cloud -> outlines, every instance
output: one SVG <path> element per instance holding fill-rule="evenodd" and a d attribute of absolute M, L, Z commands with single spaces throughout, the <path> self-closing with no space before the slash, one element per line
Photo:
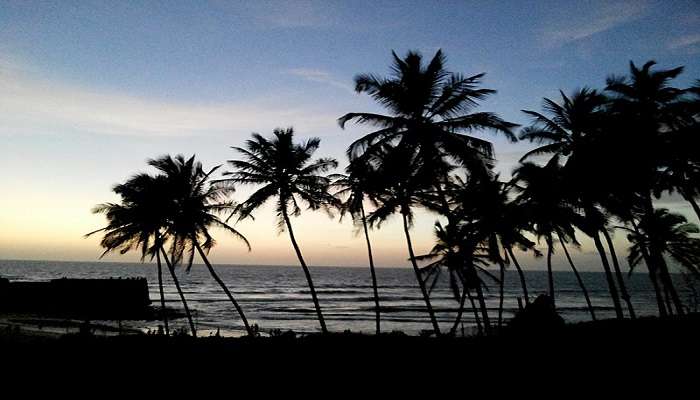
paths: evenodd
<path fill-rule="evenodd" d="M 354 93 L 353 87 L 350 85 L 333 77 L 330 73 L 325 71 L 316 69 L 297 68 L 287 70 L 286 73 L 302 78 L 307 81 L 319 83 L 332 86 L 338 88 Z"/>
<path fill-rule="evenodd" d="M 555 22 L 541 32 L 540 41 L 546 47 L 559 47 L 569 43 L 579 41 L 612 29 L 646 15 L 649 7 L 646 1 L 607 1 L 602 3 L 597 7 L 593 7 L 588 12 L 578 13 L 574 15 L 560 15 Z M 574 14 L 571 10 L 567 10 L 569 14 Z"/>
<path fill-rule="evenodd" d="M 693 53 L 700 51 L 700 33 L 696 34 L 691 34 L 678 37 L 668 42 L 667 46 L 669 50 L 685 50 L 690 51 Z"/>
<path fill-rule="evenodd" d="M 27 73 L 15 63 L 4 61 L 0 54 L 0 135 L 7 134 L 70 132 L 117 135 L 168 136 L 210 135 L 239 133 L 248 135 L 251 131 L 265 131 L 275 127 L 293 125 L 301 131 L 311 134 L 337 129 L 335 123 L 337 111 L 322 109 L 318 106 L 299 104 L 298 99 L 292 100 L 277 97 L 273 99 L 252 99 L 245 102 L 233 102 L 213 104 L 202 104 L 170 99 L 156 99 L 115 92 L 97 90 L 76 85 L 46 80 Z"/>
<path fill-rule="evenodd" d="M 251 11 L 258 26 L 264 28 L 315 28 L 333 26 L 338 22 L 338 18 L 334 15 L 333 10 L 327 3 L 310 0 L 280 1 L 279 0 L 268 0 L 256 2 L 252 7 L 255 9 Z"/>

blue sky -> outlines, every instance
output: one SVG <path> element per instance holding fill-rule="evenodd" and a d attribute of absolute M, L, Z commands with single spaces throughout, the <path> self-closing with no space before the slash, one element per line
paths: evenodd
<path fill-rule="evenodd" d="M 654 58 L 662 68 L 686 65 L 686 72 L 676 83 L 682 86 L 700 77 L 700 3 L 696 1 L 540 1 L 478 2 L 466 1 L 230 2 L 226 1 L 72 2 L 0 1 L 0 182 L 0 258 L 94 259 L 99 252 L 95 240 L 82 239 L 81 234 L 101 225 L 103 219 L 88 212 L 95 203 L 114 200 L 109 187 L 143 168 L 145 159 L 165 153 L 196 153 L 208 167 L 234 156 L 228 146 L 239 145 L 254 131 L 269 134 L 274 127 L 293 125 L 301 136 L 321 136 L 321 154 L 342 158 L 346 146 L 363 132 L 362 128 L 339 129 L 334 119 L 348 111 L 380 111 L 368 97 L 352 93 L 352 77 L 361 72 L 387 73 L 392 48 L 400 54 L 415 48 L 430 57 L 439 47 L 447 53 L 449 69 L 467 74 L 486 72 L 485 86 L 499 91 L 481 107 L 514 122 L 527 123 L 520 109 L 539 109 L 541 98 L 586 85 L 601 88 L 607 75 L 626 73 L 630 59 L 640 64 Z M 352 228 L 315 215 L 295 222 L 312 264 L 363 264 L 362 241 L 352 235 Z M 252 254 L 224 237 L 212 257 L 219 262 L 294 264 L 294 256 L 285 236 L 276 236 L 271 214 L 240 226 L 254 245 Z M 382 265 L 403 265 L 406 253 L 398 224 L 390 225 L 376 234 Z M 488 134 L 495 141 L 500 170 L 508 173 L 528 144 L 509 144 Z M 415 228 L 419 249 L 429 249 L 434 216 L 423 214 Z M 681 212 L 687 211 L 684 204 L 670 201 Z"/>

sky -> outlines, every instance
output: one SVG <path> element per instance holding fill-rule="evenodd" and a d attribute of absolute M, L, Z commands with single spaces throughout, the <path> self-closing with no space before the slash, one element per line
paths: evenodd
<path fill-rule="evenodd" d="M 97 260 L 101 252 L 97 238 L 83 238 L 84 234 L 104 225 L 104 217 L 90 213 L 95 204 L 117 200 L 110 188 L 137 172 L 148 171 L 145 160 L 165 154 L 194 154 L 209 168 L 236 157 L 230 146 L 241 146 L 253 131 L 268 136 L 275 127 L 293 126 L 300 139 L 314 136 L 322 138 L 318 156 L 336 156 L 344 166 L 344 149 L 368 129 L 354 126 L 341 130 L 335 119 L 348 112 L 383 110 L 367 96 L 353 93 L 353 77 L 359 73 L 388 74 L 392 49 L 400 55 L 415 49 L 430 57 L 440 48 L 448 55 L 447 69 L 469 75 L 485 72 L 484 86 L 499 91 L 478 108 L 522 125 L 529 123 L 521 109 L 539 110 L 543 97 L 556 97 L 559 89 L 569 92 L 583 86 L 602 87 L 608 74 L 626 74 L 630 59 L 638 64 L 654 59 L 662 69 L 684 65 L 687 70 L 675 83 L 681 87 L 700 77 L 700 2 L 696 1 L 366 1 L 149 1 L 135 2 L 55 1 L 0 1 L 0 259 Z M 366 265 L 365 243 L 348 220 L 341 224 L 322 213 L 305 212 L 292 223 L 309 265 Z M 272 210 L 268 207 L 255 214 L 256 219 L 235 225 L 252 243 L 252 252 L 222 232 L 215 232 L 219 244 L 210 255 L 215 263 L 295 265 L 297 260 L 285 233 L 278 234 Z M 399 217 L 371 232 L 376 260 L 379 266 L 406 266 L 406 247 Z M 492 134 L 484 133 L 495 145 L 499 171 L 506 177 L 531 144 L 512 144 Z M 419 211 L 413 233 L 417 253 L 431 249 L 434 215 Z M 687 205 L 673 197 L 662 199 L 663 205 L 694 218 Z M 137 261 L 137 254 L 107 256 L 110 261 Z M 592 248 L 585 243 L 577 255 L 592 260 Z M 525 260 L 524 264 L 537 269 L 542 261 Z M 240 201 L 249 191 L 245 188 L 233 196 Z"/>

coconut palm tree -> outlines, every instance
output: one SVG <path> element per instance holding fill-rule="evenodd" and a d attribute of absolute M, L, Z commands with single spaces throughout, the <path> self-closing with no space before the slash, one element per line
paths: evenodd
<path fill-rule="evenodd" d="M 666 209 L 655 209 L 651 217 L 645 215 L 633 229 L 624 227 L 629 233 L 627 237 L 631 245 L 628 258 L 631 268 L 635 267 L 644 259 L 648 257 L 643 254 L 652 249 L 655 254 L 661 254 L 661 258 L 655 261 L 667 268 L 664 256 L 670 257 L 680 266 L 696 276 L 700 276 L 700 271 L 698 267 L 700 263 L 700 239 L 690 235 L 697 235 L 700 231 L 696 225 L 688 223 L 683 215 L 671 213 Z M 674 304 L 680 303 L 680 298 L 672 298 Z M 676 296 L 673 292 L 669 292 L 670 296 Z"/>
<path fill-rule="evenodd" d="M 650 60 L 640 68 L 630 61 L 630 74 L 625 77 L 613 76 L 607 79 L 606 89 L 612 98 L 610 110 L 614 123 L 615 137 L 614 146 L 617 151 L 616 168 L 611 169 L 620 182 L 626 180 L 623 188 L 636 194 L 637 206 L 640 218 L 650 220 L 654 219 L 653 193 L 660 193 L 659 186 L 661 172 L 676 155 L 671 144 L 674 132 L 696 123 L 693 112 L 689 112 L 688 100 L 686 96 L 689 91 L 672 86 L 671 82 L 683 72 L 682 67 L 665 70 L 651 70 L 656 62 Z M 663 258 L 655 248 L 647 248 L 650 276 L 657 273 L 665 291 L 669 292 L 678 313 L 683 313 L 683 308 Z M 629 152 L 629 143 L 634 143 L 634 152 Z"/>
<path fill-rule="evenodd" d="M 554 237 L 558 238 L 585 298 L 592 317 L 595 321 L 595 313 L 588 292 L 582 279 L 569 254 L 566 244 L 571 243 L 578 245 L 575 236 L 574 225 L 582 219 L 576 213 L 572 205 L 562 190 L 563 184 L 559 157 L 555 155 L 543 166 L 528 162 L 523 163 L 513 171 L 514 179 L 517 184 L 516 189 L 520 192 L 515 200 L 522 208 L 531 224 L 530 230 L 539 238 L 544 238 L 547 246 L 547 256 L 548 290 L 553 302 L 555 301 L 554 283 L 552 269 L 552 257 L 554 253 Z"/>
<path fill-rule="evenodd" d="M 369 215 L 367 220 L 371 226 L 379 225 L 397 212 L 401 214 L 409 257 L 418 284 L 421 291 L 434 332 L 439 335 L 440 329 L 432 307 L 429 295 L 418 265 L 410 233 L 414 218 L 413 208 L 424 201 L 426 193 L 432 189 L 435 177 L 434 171 L 430 170 L 414 148 L 400 144 L 395 146 L 385 144 L 380 151 L 369 153 L 362 157 L 363 162 L 370 162 L 377 171 L 376 176 L 381 185 L 377 185 L 374 195 L 374 199 L 377 203 L 374 211 Z"/>
<path fill-rule="evenodd" d="M 480 272 L 497 281 L 497 279 L 483 267 L 488 266 L 488 255 L 485 248 L 479 244 L 479 240 L 472 230 L 472 226 L 467 223 L 443 226 L 440 222 L 436 222 L 434 231 L 435 239 L 435 244 L 428 254 L 416 256 L 417 260 L 431 261 L 420 270 L 426 285 L 430 282 L 429 291 L 430 293 L 437 284 L 444 270 L 447 270 L 449 278 L 449 285 L 455 299 L 459 304 L 458 312 L 450 332 L 453 336 L 460 325 L 467 297 L 469 300 L 479 332 L 482 331 L 481 322 L 483 318 L 486 334 L 490 333 L 491 327 L 483 291 L 485 284 L 479 275 Z M 476 291 L 479 304 L 478 310 L 471 293 L 472 289 Z M 482 314 L 480 319 L 479 308 Z"/>
<path fill-rule="evenodd" d="M 300 203 L 304 203 L 312 210 L 323 209 L 330 213 L 331 208 L 337 206 L 338 200 L 328 191 L 331 181 L 329 177 L 321 175 L 338 166 L 337 161 L 331 158 L 312 159 L 314 153 L 319 147 L 320 139 L 312 138 L 302 143 L 294 143 L 294 131 L 292 127 L 285 129 L 275 129 L 271 140 L 256 133 L 246 143 L 246 148 L 232 147 L 243 156 L 243 160 L 233 160 L 227 161 L 234 170 L 224 172 L 224 179 L 219 181 L 221 188 L 231 188 L 235 185 L 262 185 L 234 210 L 240 220 L 251 217 L 253 212 L 271 199 L 275 199 L 275 206 L 280 231 L 287 230 L 294 249 L 305 275 L 323 334 L 328 332 L 310 272 L 294 235 L 290 217 L 300 215 L 301 211 Z"/>
<path fill-rule="evenodd" d="M 332 186 L 338 189 L 334 195 L 340 199 L 344 199 L 340 204 L 341 220 L 346 213 L 350 214 L 354 222 L 362 225 L 366 243 L 375 305 L 376 323 L 376 334 L 381 334 L 380 321 L 380 305 L 376 274 L 364 203 L 366 199 L 371 200 L 373 191 L 376 184 L 375 179 L 376 172 L 370 164 L 355 160 L 346 167 L 346 175 L 338 174 L 330 175 L 334 181 Z"/>
<path fill-rule="evenodd" d="M 522 110 L 533 118 L 533 123 L 522 130 L 520 138 L 542 144 L 525 154 L 521 160 L 537 155 L 551 154 L 561 159 L 566 157 L 566 162 L 562 172 L 567 176 L 562 181 L 566 186 L 570 196 L 578 201 L 583 212 L 585 228 L 584 232 L 592 238 L 599 253 L 614 306 L 618 319 L 623 317 L 618 291 L 611 268 L 600 237 L 600 232 L 605 230 L 605 219 L 598 209 L 598 203 L 609 193 L 600 182 L 600 178 L 590 185 L 586 184 L 590 179 L 591 171 L 599 169 L 599 157 L 602 132 L 605 125 L 607 99 L 596 91 L 586 88 L 577 91 L 570 97 L 560 91 L 561 103 L 545 98 L 543 107 L 547 115 L 534 111 Z M 627 294 L 621 272 L 618 269 L 617 274 L 621 292 Z M 630 310 L 631 304 L 628 296 L 624 296 Z M 568 260 L 570 254 L 565 250 Z"/>
<path fill-rule="evenodd" d="M 234 209 L 234 203 L 226 199 L 227 191 L 211 183 L 211 176 L 220 166 L 215 167 L 208 171 L 204 170 L 201 163 L 193 157 L 185 158 L 182 154 L 175 157 L 167 156 L 149 160 L 149 164 L 157 169 L 166 181 L 168 193 L 174 205 L 173 210 L 169 217 L 168 233 L 172 238 L 171 252 L 174 265 L 181 261 L 186 253 L 188 261 L 187 269 L 191 268 L 196 253 L 201 257 L 213 279 L 217 282 L 233 305 L 241 319 L 248 335 L 255 335 L 241 307 L 209 261 L 207 255 L 216 243 L 210 232 L 211 228 L 215 227 L 223 229 L 244 243 L 250 251 L 250 246 L 247 240 L 242 234 L 222 220 L 219 216 Z"/>
<path fill-rule="evenodd" d="M 581 148 L 601 129 L 607 99 L 596 91 L 588 88 L 576 90 L 570 97 L 560 91 L 561 103 L 545 97 L 542 104 L 546 114 L 527 110 L 521 110 L 526 114 L 531 117 L 533 121 L 531 125 L 523 128 L 519 136 L 520 140 L 526 140 L 540 144 L 540 146 L 528 152 L 521 158 L 521 162 L 536 155 L 557 155 L 561 158 L 568 157 L 585 149 Z"/>
<path fill-rule="evenodd" d="M 518 125 L 503 120 L 494 113 L 486 112 L 469 112 L 477 106 L 479 101 L 493 94 L 494 90 L 479 87 L 484 74 L 469 76 L 449 72 L 445 68 L 446 59 L 442 51 L 438 50 L 432 59 L 424 66 L 422 54 L 411 50 L 403 59 L 392 51 L 393 61 L 390 77 L 384 78 L 371 74 L 360 74 L 355 77 L 355 91 L 369 95 L 386 109 L 389 115 L 362 112 L 346 114 L 337 120 L 342 128 L 350 121 L 379 128 L 352 143 L 348 149 L 349 158 L 354 159 L 368 152 L 381 151 L 384 145 L 400 142 L 416 151 L 421 162 L 434 172 L 436 184 L 444 183 L 451 163 L 470 169 L 481 169 L 493 154 L 491 143 L 467 134 L 475 131 L 490 130 L 503 134 L 511 141 L 517 140 L 511 129 Z"/>
<path fill-rule="evenodd" d="M 154 176 L 146 174 L 136 174 L 124 183 L 116 185 L 112 190 L 122 198 L 120 203 L 104 203 L 95 207 L 92 212 L 103 214 L 107 217 L 108 225 L 101 229 L 87 234 L 86 237 L 99 232 L 105 232 L 100 244 L 106 249 L 102 256 L 112 251 L 118 251 L 122 254 L 140 248 L 142 261 L 147 255 L 157 260 L 158 281 L 165 333 L 169 335 L 169 326 L 165 309 L 161 261 L 160 254 L 164 256 L 169 271 L 183 305 L 188 321 L 192 335 L 196 337 L 196 331 L 188 305 L 174 270 L 163 249 L 164 243 L 164 233 L 168 228 L 168 221 L 173 205 L 170 198 L 166 181 L 160 176 Z"/>

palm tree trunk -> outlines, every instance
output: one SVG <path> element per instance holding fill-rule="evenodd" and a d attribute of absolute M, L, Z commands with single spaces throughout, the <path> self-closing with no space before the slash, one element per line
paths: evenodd
<path fill-rule="evenodd" d="M 529 299 L 526 281 L 524 273 L 517 260 L 513 252 L 511 247 L 507 247 L 506 249 L 515 266 L 519 276 L 522 289 L 526 304 L 529 304 Z"/>
<path fill-rule="evenodd" d="M 316 292 L 310 272 L 306 264 L 295 238 L 290 220 L 287 214 L 286 205 L 282 209 L 282 214 L 294 249 L 301 265 L 307 281 L 320 325 L 323 334 L 327 334 L 328 332 Z"/>
<path fill-rule="evenodd" d="M 213 268 L 198 242 L 195 238 L 191 238 L 200 256 L 204 262 L 209 272 L 217 283 L 218 283 L 234 306 L 242 320 L 248 335 L 252 337 L 254 334 L 240 306 L 231 293 L 225 284 L 218 275 Z"/>
<path fill-rule="evenodd" d="M 471 305 L 472 311 L 474 315 L 475 321 L 477 325 L 477 329 L 479 334 L 483 334 L 483 330 L 482 326 L 481 319 L 479 315 L 478 309 L 475 303 L 474 298 L 469 289 L 466 285 L 464 290 L 465 290 L 469 299 Z"/>
<path fill-rule="evenodd" d="M 499 276 L 499 297 L 498 320 L 498 325 L 499 331 L 502 327 L 503 315 L 504 293 L 505 268 L 504 263 L 502 259 L 499 254 L 499 261 L 498 259 L 500 271 Z"/>
<path fill-rule="evenodd" d="M 488 310 L 486 305 L 483 291 L 480 282 L 477 282 L 476 288 L 477 296 L 482 314 L 482 316 L 484 323 L 484 327 L 486 335 L 490 335 L 491 331 L 490 319 L 488 314 Z"/>
<path fill-rule="evenodd" d="M 566 246 L 562 236 L 560 232 L 557 232 L 558 237 L 567 259 L 575 275 L 583 294 L 593 321 L 597 321 L 595 314 L 594 309 L 591 302 L 589 294 L 585 285 L 577 269 L 574 264 Z"/>
<path fill-rule="evenodd" d="M 430 299 L 423 280 L 420 275 L 420 271 L 416 261 L 413 249 L 408 226 L 408 219 L 405 211 L 402 210 L 403 223 L 408 249 L 410 260 L 423 297 L 426 304 L 427 310 L 434 330 L 437 335 L 440 335 L 440 329 L 432 307 Z"/>
<path fill-rule="evenodd" d="M 667 316 L 667 310 L 664 301 L 663 295 L 658 281 L 657 272 L 655 265 L 652 261 L 650 256 L 645 246 L 640 244 L 641 252 L 649 273 L 649 277 L 655 292 L 655 295 L 659 312 L 659 316 L 663 318 Z M 630 222 L 635 232 L 638 236 L 642 236 L 635 221 L 632 219 L 628 222 Z"/>
<path fill-rule="evenodd" d="M 184 308 L 192 336 L 197 338 L 197 332 L 193 321 L 192 316 L 183 292 L 179 283 L 179 279 L 177 277 L 175 273 L 174 268 L 170 262 L 168 257 L 166 253 L 162 247 L 160 247 L 160 251 L 162 254 L 174 283 L 175 285 Z"/>
<path fill-rule="evenodd" d="M 696 201 L 693 196 L 686 194 L 687 193 L 685 190 L 681 191 L 681 194 L 684 199 L 690 203 L 698 218 L 700 221 L 700 207 Z"/>
<path fill-rule="evenodd" d="M 169 329 L 168 318 L 166 312 L 164 294 L 162 272 L 162 266 L 160 257 L 160 253 L 156 250 L 157 267 L 158 281 L 160 297 L 161 307 L 161 316 L 164 324 L 165 332 L 166 336 L 169 336 Z"/>
<path fill-rule="evenodd" d="M 610 293 L 613 303 L 617 319 L 623 319 L 624 316 L 618 293 L 607 257 L 598 232 L 593 232 L 592 236 L 597 250 L 601 259 Z"/>
<path fill-rule="evenodd" d="M 466 285 L 464 285 L 460 301 L 457 315 L 454 323 L 450 331 L 450 335 L 454 336 L 457 330 L 462 318 L 464 307 L 466 301 L 467 295 L 467 289 Z"/>
<path fill-rule="evenodd" d="M 551 235 L 548 235 L 546 239 L 547 244 L 548 248 L 547 255 L 547 262 L 548 284 L 548 291 L 551 298 L 552 305 L 555 310 L 556 308 L 555 296 L 554 289 L 554 283 L 553 276 L 552 265 L 553 245 Z"/>
<path fill-rule="evenodd" d="M 380 307 L 376 273 L 374 264 L 371 244 L 369 236 L 368 231 L 364 207 L 360 206 L 363 226 L 367 247 L 368 254 L 369 264 L 371 275 L 374 298 L 375 305 L 376 319 L 376 334 L 379 335 L 380 333 Z"/>
<path fill-rule="evenodd" d="M 659 253 L 659 260 L 658 264 L 661 268 L 660 269 L 660 277 L 662 282 L 667 290 L 670 296 L 672 303 L 675 308 L 678 315 L 683 315 L 685 314 L 683 306 L 677 291 L 670 275 L 667 265 L 660 252 L 656 251 L 656 253 Z"/>
<path fill-rule="evenodd" d="M 606 229 L 602 229 L 603 236 L 606 239 L 615 271 L 617 282 L 619 286 L 622 299 L 625 301 L 631 319 L 636 319 L 636 315 L 633 307 L 629 293 L 627 290 L 616 253 L 612 240 L 609 234 Z"/>

